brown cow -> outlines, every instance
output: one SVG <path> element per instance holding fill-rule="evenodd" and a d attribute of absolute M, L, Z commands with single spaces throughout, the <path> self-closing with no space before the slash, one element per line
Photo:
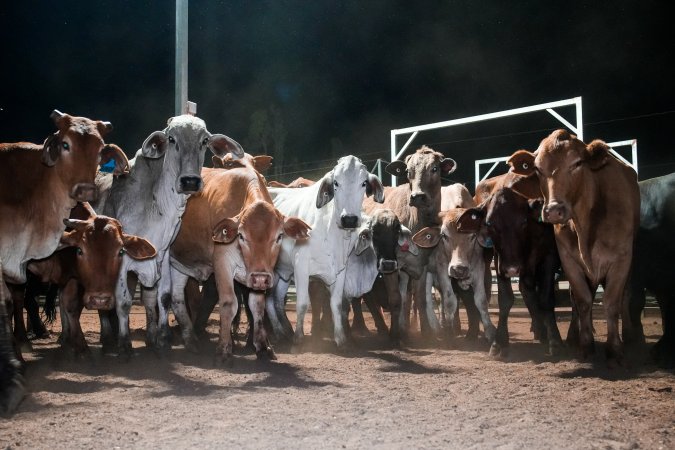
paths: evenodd
<path fill-rule="evenodd" d="M 273 180 L 268 182 L 268 186 L 272 187 L 289 188 L 300 188 L 310 186 L 316 183 L 314 181 L 303 177 L 299 177 L 287 184 L 284 184 Z"/>
<path fill-rule="evenodd" d="M 366 199 L 363 204 L 364 212 L 371 215 L 375 210 L 385 208 L 391 209 L 397 216 L 401 224 L 411 230 L 413 234 L 425 227 L 439 224 L 438 214 L 441 209 L 441 176 L 452 173 L 456 168 L 455 161 L 426 146 L 422 146 L 413 154 L 406 157 L 405 161 L 395 161 L 386 166 L 387 172 L 409 182 L 399 186 L 385 188 L 385 202 L 381 205 L 374 202 L 370 199 Z M 429 257 L 429 251 L 421 251 L 420 256 L 423 268 L 419 282 L 415 282 L 414 290 L 421 312 L 420 324 L 423 333 L 436 333 L 440 330 L 440 326 L 433 311 L 431 304 L 427 304 L 426 293 L 426 263 Z M 406 312 L 406 305 L 409 300 L 404 296 L 401 310 Z M 405 334 L 407 328 L 400 331 Z M 409 322 L 404 320 L 405 325 Z"/>
<path fill-rule="evenodd" d="M 31 261 L 27 269 L 39 276 L 42 282 L 52 282 L 60 287 L 60 308 L 62 315 L 63 337 L 60 342 L 67 347 L 71 347 L 76 355 L 86 353 L 88 349 L 79 321 L 83 307 L 92 310 L 112 310 L 115 305 L 115 288 L 124 253 L 139 261 L 156 256 L 156 250 L 147 240 L 123 233 L 120 222 L 112 218 L 96 215 L 88 204 L 78 204 L 71 213 L 71 219 L 64 219 L 65 224 L 72 230 L 64 233 L 60 242 L 65 248 L 59 250 L 46 259 Z"/>
<path fill-rule="evenodd" d="M 519 190 L 536 194 L 540 192 L 538 180 L 534 177 L 525 178 L 510 172 L 478 183 L 476 193 L 486 193 L 490 187 L 494 189 L 480 206 L 470 210 L 483 218 L 482 225 L 486 228 L 495 250 L 495 264 L 498 282 L 499 320 L 496 340 L 489 352 L 494 356 L 506 356 L 509 343 L 508 328 L 508 316 L 514 301 L 514 296 L 510 278 L 518 276 L 520 291 L 533 319 L 533 326 L 536 338 L 547 344 L 549 353 L 554 355 L 560 352 L 562 343 L 556 322 L 554 309 L 555 305 L 554 289 L 556 272 L 560 266 L 552 225 L 541 222 L 540 217 L 543 200 L 539 198 L 530 200 L 509 187 L 511 183 L 517 182 Z"/>
<path fill-rule="evenodd" d="M 274 269 L 284 236 L 296 239 L 307 239 L 310 227 L 301 220 L 293 217 L 284 217 L 273 205 L 262 176 L 242 161 L 241 167 L 224 170 L 203 168 L 204 188 L 202 192 L 192 196 L 188 201 L 179 233 L 171 246 L 172 308 L 181 325 L 184 342 L 192 350 L 196 350 L 196 343 L 190 318 L 185 307 L 184 289 L 189 276 L 203 282 L 214 272 L 218 289 L 220 316 L 220 333 L 216 357 L 223 362 L 232 356 L 233 345 L 231 335 L 231 326 L 238 304 L 234 289 L 234 279 L 250 288 L 249 305 L 254 317 L 254 344 L 258 357 L 266 356 L 275 360 L 274 352 L 269 345 L 263 325 L 265 306 L 265 291 L 273 285 Z"/>
<path fill-rule="evenodd" d="M 112 128 L 109 122 L 93 121 L 83 117 L 75 117 L 55 111 L 50 115 L 59 130 L 47 138 L 42 146 L 29 143 L 0 144 L 0 258 L 3 262 L 3 273 L 17 305 L 14 309 L 22 315 L 23 289 L 15 285 L 26 282 L 26 266 L 29 260 L 47 257 L 56 250 L 65 227 L 63 220 L 68 218 L 70 211 L 78 201 L 92 200 L 96 192 L 94 180 L 98 164 L 114 159 L 116 163 L 115 175 L 128 172 L 128 160 L 120 148 L 112 144 L 105 144 L 103 138 Z M 21 325 L 14 331 L 18 341 L 29 347 L 22 318 Z"/>
<path fill-rule="evenodd" d="M 606 311 L 608 332 L 607 350 L 608 364 L 613 365 L 622 361 L 622 345 L 618 325 L 619 314 L 625 313 L 623 323 L 624 335 L 630 332 L 630 321 L 627 317 L 627 301 L 624 306 L 625 289 L 631 266 L 634 242 L 640 219 L 640 194 L 635 171 L 612 156 L 606 143 L 597 139 L 587 145 L 565 130 L 557 130 L 542 141 L 535 154 L 523 150 L 514 153 L 508 162 L 515 173 L 527 176 L 533 175 L 538 177 L 541 191 L 545 199 L 542 215 L 543 220 L 554 224 L 555 237 L 564 271 L 570 283 L 573 298 L 579 317 L 579 337 L 582 356 L 586 357 L 594 351 L 591 314 L 593 298 L 599 284 L 604 286 L 603 303 Z"/>
<path fill-rule="evenodd" d="M 217 168 L 228 169 L 240 167 L 241 163 L 248 164 L 260 173 L 263 174 L 272 166 L 272 161 L 273 157 L 266 155 L 259 155 L 255 156 L 245 153 L 243 157 L 239 158 L 235 158 L 231 153 L 227 153 L 222 157 L 213 154 L 212 158 L 213 168 Z"/>

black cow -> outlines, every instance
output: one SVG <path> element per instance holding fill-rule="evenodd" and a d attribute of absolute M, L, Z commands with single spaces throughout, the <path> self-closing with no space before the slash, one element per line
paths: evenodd
<path fill-rule="evenodd" d="M 673 258 L 675 254 L 675 239 L 673 235 L 675 231 L 675 173 L 639 182 L 641 200 L 640 217 L 640 225 L 637 236 L 633 262 L 630 308 L 631 321 L 634 327 L 635 337 L 639 342 L 644 342 L 644 334 L 641 321 L 641 314 L 645 304 L 645 289 L 653 293 L 658 301 L 661 310 L 663 330 L 663 335 L 653 348 L 652 353 L 657 363 L 667 367 L 675 367 L 675 279 L 673 272 Z M 624 340 L 632 337 L 624 335 Z"/>

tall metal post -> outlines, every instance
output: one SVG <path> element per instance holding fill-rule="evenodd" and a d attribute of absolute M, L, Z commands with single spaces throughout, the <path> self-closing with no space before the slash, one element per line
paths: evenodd
<path fill-rule="evenodd" d="M 175 79 L 175 116 L 187 114 L 188 84 L 188 74 L 187 70 L 188 66 L 188 0 L 176 0 L 176 36 Z"/>

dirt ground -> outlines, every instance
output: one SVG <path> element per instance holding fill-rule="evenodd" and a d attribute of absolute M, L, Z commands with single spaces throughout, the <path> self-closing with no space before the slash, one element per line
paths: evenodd
<path fill-rule="evenodd" d="M 626 368 L 607 370 L 601 345 L 593 361 L 579 362 L 570 356 L 554 358 L 545 355 L 542 347 L 531 339 L 529 318 L 523 310 L 515 311 L 510 321 L 511 349 L 509 359 L 497 361 L 488 357 L 486 343 L 459 341 L 457 349 L 445 349 L 442 344 L 425 345 L 417 338 L 404 350 L 391 349 L 386 340 L 375 335 L 356 339 L 356 349 L 347 354 L 336 354 L 328 341 L 310 343 L 301 355 L 277 349 L 278 362 L 257 361 L 254 355 L 240 348 L 232 368 L 213 365 L 217 325 L 215 314 L 209 325 L 210 341 L 204 344 L 200 355 L 188 353 L 179 345 L 163 360 L 144 347 L 145 316 L 136 308 L 131 320 L 136 354 L 129 363 L 114 356 L 102 356 L 98 342 L 98 317 L 92 313 L 83 315 L 85 333 L 92 350 L 91 358 L 77 361 L 64 355 L 56 342 L 59 326 L 53 325 L 51 338 L 33 342 L 35 352 L 26 355 L 29 393 L 12 419 L 0 419 L 0 448 L 431 448 L 530 448 L 675 449 L 675 375 L 647 363 L 647 350 L 634 351 Z M 659 313 L 644 318 L 648 340 L 653 343 L 661 333 Z M 596 341 L 605 342 L 604 321 L 595 321 Z M 560 330 L 566 336 L 569 314 L 561 313 Z M 375 330 L 367 313 L 368 326 Z"/>

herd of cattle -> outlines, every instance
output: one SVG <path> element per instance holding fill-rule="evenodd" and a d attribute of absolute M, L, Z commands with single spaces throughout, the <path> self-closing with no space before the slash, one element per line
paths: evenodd
<path fill-rule="evenodd" d="M 514 300 L 510 279 L 518 276 L 522 295 L 532 317 L 532 330 L 547 352 L 557 355 L 564 345 L 555 318 L 554 283 L 561 269 L 569 281 L 575 315 L 567 339 L 585 357 L 594 351 L 592 304 L 597 289 L 602 284 L 608 334 L 606 350 L 609 365 L 621 364 L 623 353 L 619 324 L 624 342 L 644 343 L 641 320 L 647 288 L 659 299 L 665 332 L 652 351 L 659 364 L 672 365 L 675 360 L 675 288 L 671 271 L 675 223 L 675 174 L 638 183 L 635 171 L 612 156 L 606 143 L 596 140 L 587 145 L 563 129 L 544 138 L 534 153 L 519 149 L 509 160 L 509 173 L 480 182 L 473 197 L 461 183 L 441 188 L 441 177 L 456 170 L 455 161 L 425 146 L 385 169 L 402 183 L 388 188 L 353 155 L 340 158 L 334 168 L 318 181 L 300 179 L 286 187 L 267 182 L 262 174 L 271 165 L 271 157 L 248 155 L 234 139 L 208 131 L 202 119 L 187 115 L 171 118 L 164 130 L 151 133 L 131 161 L 118 146 L 103 142 L 112 125 L 54 111 L 51 116 L 58 130 L 41 145 L 22 143 L 0 145 L 0 411 L 12 411 L 24 396 L 22 349 L 29 348 L 23 315 L 27 278 L 58 285 L 62 326 L 61 345 L 78 356 L 89 351 L 78 319 L 84 307 L 100 311 L 102 349 L 130 356 L 129 314 L 137 284 L 147 316 L 146 344 L 162 352 L 170 349 L 169 310 L 178 320 L 186 348 L 197 351 L 198 337 L 217 302 L 221 325 L 215 357 L 221 362 L 233 357 L 232 325 L 242 304 L 249 315 L 249 341 L 259 358 L 276 359 L 269 341 L 291 343 L 294 350 L 302 350 L 305 314 L 312 303 L 312 334 L 329 334 L 340 350 L 349 344 L 351 331 L 364 326 L 360 302 L 366 302 L 380 333 L 387 333 L 395 346 L 405 340 L 411 327 L 411 308 L 418 309 L 421 333 L 453 340 L 458 334 L 458 299 L 464 303 L 469 319 L 468 337 L 476 337 L 481 325 L 493 356 L 505 356 L 509 350 L 508 315 Z M 495 328 L 488 314 L 493 259 L 498 281 L 499 320 Z M 291 281 L 295 284 L 297 317 L 295 331 L 286 315 L 285 301 Z M 431 298 L 432 285 L 441 296 L 441 321 L 437 318 Z M 214 168 L 203 168 L 206 149 L 212 151 Z M 100 172 L 98 166 L 113 160 L 113 173 Z M 381 308 L 391 311 L 391 323 L 386 325 Z M 348 320 L 350 304 L 355 315 L 352 326 Z"/>

